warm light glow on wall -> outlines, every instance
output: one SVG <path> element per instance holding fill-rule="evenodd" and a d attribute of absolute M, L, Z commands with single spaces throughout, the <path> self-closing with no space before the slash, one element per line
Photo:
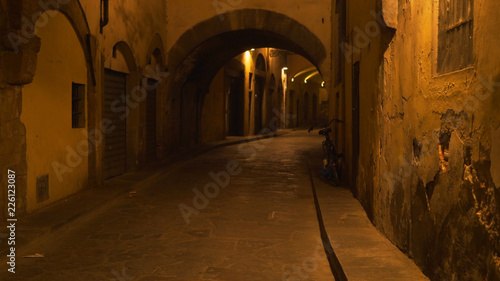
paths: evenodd
<path fill-rule="evenodd" d="M 285 93 L 286 93 L 288 86 L 287 88 L 288 76 L 287 70 L 289 69 L 287 67 L 283 67 L 282 70 L 281 77 L 282 75 L 282 81 L 284 92 Z"/>
<path fill-rule="evenodd" d="M 286 99 L 287 94 L 288 90 L 288 67 L 283 67 L 281 73 L 281 81 L 283 89 L 282 96 L 282 100 L 285 101 Z M 286 115 L 285 114 L 287 109 L 286 108 L 286 103 L 283 103 L 281 109 L 281 116 L 282 120 L 285 120 L 286 119 Z M 283 125 L 286 126 L 286 124 Z"/>
<path fill-rule="evenodd" d="M 304 74 L 309 73 L 307 72 L 317 71 L 316 67 L 313 66 L 313 67 L 308 68 L 303 70 L 299 72 L 294 75 L 293 74 L 293 78 L 297 77 Z"/>
<path fill-rule="evenodd" d="M 250 51 L 246 51 L 244 55 L 244 61 L 245 65 L 250 66 L 252 61 L 252 59 Z"/>
<path fill-rule="evenodd" d="M 314 72 L 305 78 L 305 83 L 307 83 L 307 79 L 308 80 L 317 75 L 319 75 L 319 71 L 316 71 Z"/>

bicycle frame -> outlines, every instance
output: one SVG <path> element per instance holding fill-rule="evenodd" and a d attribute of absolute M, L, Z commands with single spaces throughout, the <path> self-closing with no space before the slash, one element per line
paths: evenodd
<path fill-rule="evenodd" d="M 319 134 L 325 136 L 325 139 L 322 143 L 323 150 L 325 155 L 322 171 L 323 176 L 328 179 L 332 179 L 336 185 L 340 184 L 341 166 L 342 163 L 341 158 L 341 154 L 337 153 L 336 148 L 330 136 L 331 130 L 328 126 L 333 122 L 344 123 L 340 120 L 336 119 L 332 119 L 327 125 L 322 126 L 322 128 L 319 132 Z M 311 132 L 314 128 L 314 124 L 307 132 Z"/>

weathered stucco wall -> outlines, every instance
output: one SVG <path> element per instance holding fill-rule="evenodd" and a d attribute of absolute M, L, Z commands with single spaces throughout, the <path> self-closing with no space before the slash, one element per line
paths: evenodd
<path fill-rule="evenodd" d="M 499 98 L 500 66 L 497 59 L 500 54 L 498 36 L 494 35 L 500 20 L 491 11 L 500 11 L 500 4 L 495 1 L 476 2 L 474 6 L 474 62 L 472 66 L 453 73 L 441 74 L 436 73 L 437 15 L 438 1 L 399 1 L 398 10 L 391 13 L 398 16 L 387 20 L 395 29 L 388 28 L 382 20 L 377 21 L 370 12 L 375 13 L 381 9 L 374 0 L 368 4 L 355 0 L 348 2 L 348 25 L 349 43 L 357 50 L 347 49 L 345 77 L 346 108 L 352 108 L 353 66 L 358 61 L 360 66 L 360 163 L 355 192 L 374 224 L 400 248 L 409 254 L 432 280 L 500 280 L 499 244 L 500 194 L 497 181 L 498 171 L 491 165 L 497 165 L 499 116 L 497 109 L 500 105 Z M 348 158 L 353 156 L 352 137 L 348 136 L 346 141 Z M 352 113 L 347 111 L 346 121 L 349 132 L 352 128 Z"/>

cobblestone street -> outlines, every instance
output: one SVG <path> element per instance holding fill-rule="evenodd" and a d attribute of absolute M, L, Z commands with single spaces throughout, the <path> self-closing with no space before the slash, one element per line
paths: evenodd
<path fill-rule="evenodd" d="M 54 233 L 49 242 L 24 251 L 45 254 L 44 258 L 27 259 L 18 257 L 15 278 L 3 271 L 0 280 L 117 280 L 121 281 L 176 280 L 334 280 L 321 241 L 309 175 L 307 159 L 310 152 L 320 153 L 321 138 L 301 132 L 293 132 L 281 137 L 219 148 L 167 169 L 153 180 L 145 182 L 135 193 L 124 195 L 83 219 L 69 229 Z"/>

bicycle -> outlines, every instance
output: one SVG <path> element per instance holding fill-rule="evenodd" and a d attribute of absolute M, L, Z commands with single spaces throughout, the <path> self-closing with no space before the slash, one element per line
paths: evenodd
<path fill-rule="evenodd" d="M 334 122 L 339 123 L 343 123 L 343 121 L 338 119 L 333 118 L 329 123 L 325 125 L 319 131 L 319 135 L 325 136 L 325 140 L 322 143 L 322 145 L 325 157 L 323 160 L 323 166 L 321 170 L 322 176 L 329 180 L 333 181 L 334 185 L 339 185 L 340 183 L 342 172 L 342 154 L 337 152 L 336 148 L 331 138 L 330 137 L 330 133 L 333 131 L 328 127 Z M 312 125 L 308 131 L 309 133 L 313 130 L 316 125 Z"/>

